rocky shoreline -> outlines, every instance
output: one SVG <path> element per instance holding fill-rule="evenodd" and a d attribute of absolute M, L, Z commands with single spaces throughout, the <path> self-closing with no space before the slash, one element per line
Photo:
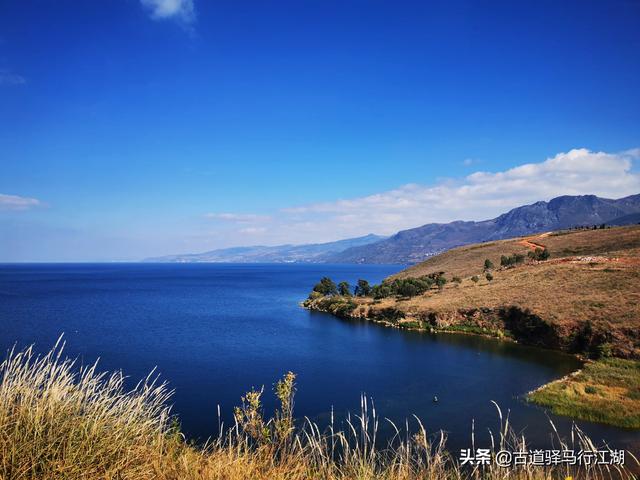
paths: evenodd
<path fill-rule="evenodd" d="M 483 307 L 477 308 L 434 311 L 409 311 L 397 306 L 388 306 L 358 297 L 327 296 L 319 298 L 305 300 L 301 305 L 306 309 L 330 314 L 343 319 L 369 321 L 386 327 L 430 332 L 434 333 L 441 332 L 474 334 L 492 337 L 532 346 L 557 350 L 580 355 L 590 352 L 595 356 L 611 356 L 638 359 L 637 351 L 627 348 L 629 336 L 638 336 L 638 332 L 619 331 L 619 329 L 604 330 L 593 325 L 588 321 L 571 325 L 548 322 L 528 310 L 515 305 L 496 308 Z"/>

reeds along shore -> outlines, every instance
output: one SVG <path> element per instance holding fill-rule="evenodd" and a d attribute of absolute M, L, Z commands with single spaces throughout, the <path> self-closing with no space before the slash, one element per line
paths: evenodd
<path fill-rule="evenodd" d="M 630 451 L 626 454 L 626 467 L 606 465 L 502 468 L 493 463 L 485 466 L 461 467 L 457 458 L 446 450 L 446 438 L 442 433 L 430 436 L 417 418 L 412 421 L 415 427 L 396 428 L 396 437 L 380 450 L 376 437 L 380 419 L 371 404 L 363 397 L 361 415 L 348 417 L 344 431 L 331 426 L 325 431 L 307 419 L 294 422 L 293 403 L 295 391 L 295 374 L 288 373 L 274 388 L 281 405 L 272 418 L 264 419 L 261 400 L 264 391 L 249 391 L 234 412 L 235 425 L 221 431 L 217 438 L 200 447 L 190 444 L 179 431 L 169 405 L 171 394 L 166 385 L 150 375 L 131 390 L 125 390 L 123 373 L 100 373 L 95 366 L 81 367 L 63 355 L 63 345 L 60 341 L 47 355 L 37 357 L 31 348 L 10 352 L 0 367 L 0 480 L 29 479 L 176 479 L 328 479 L 561 479 L 571 477 L 578 479 L 633 478 L 640 464 Z M 492 455 L 502 449 L 517 451 L 526 450 L 526 439 L 515 434 L 498 408 L 500 428 L 493 436 Z M 596 446 L 576 426 L 571 434 L 573 444 L 564 444 L 558 435 L 554 448 L 597 450 Z"/>

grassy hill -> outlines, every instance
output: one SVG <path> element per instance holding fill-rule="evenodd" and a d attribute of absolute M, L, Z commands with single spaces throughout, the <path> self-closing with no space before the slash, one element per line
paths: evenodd
<path fill-rule="evenodd" d="M 521 342 L 595 356 L 602 352 L 628 358 L 640 358 L 640 234 L 640 225 L 605 229 L 562 231 L 460 247 L 431 258 L 391 277 L 383 282 L 388 285 L 395 281 L 442 273 L 447 282 L 441 289 L 433 285 L 424 293 L 411 297 L 392 295 L 386 298 L 360 297 L 323 297 L 307 301 L 307 306 L 345 316 L 364 318 L 401 327 L 441 330 L 459 330 L 513 337 Z M 533 261 L 526 255 L 537 247 L 545 249 L 551 254 L 547 261 Z M 510 257 L 514 254 L 524 255 L 524 261 L 514 266 L 500 266 L 502 256 Z M 487 271 L 493 279 L 487 280 L 484 264 L 487 258 L 495 266 Z"/>
<path fill-rule="evenodd" d="M 360 295 L 325 295 L 315 290 L 304 304 L 308 308 L 327 312 L 346 318 L 359 318 L 398 328 L 474 333 L 514 339 L 518 342 L 580 354 L 587 361 L 583 370 L 539 388 L 527 396 L 529 401 L 551 408 L 554 413 L 629 428 L 640 428 L 640 282 L 640 226 L 603 229 L 560 231 L 460 247 L 431 258 L 388 278 L 380 285 L 357 290 Z M 320 287 L 332 287 L 325 278 Z"/>
<path fill-rule="evenodd" d="M 560 259 L 567 260 L 577 256 L 597 255 L 605 258 L 599 259 L 600 262 L 606 262 L 613 258 L 640 258 L 640 225 L 626 227 L 591 230 L 568 230 L 544 233 L 537 235 L 477 244 L 465 246 L 450 250 L 409 268 L 392 277 L 416 277 L 435 271 L 444 271 L 453 275 L 466 276 L 481 273 L 484 260 L 489 257 L 496 265 L 500 265 L 500 256 L 515 253 L 527 254 L 533 247 L 527 243 L 539 244 L 549 251 L 551 258 L 547 263 L 554 264 Z"/>

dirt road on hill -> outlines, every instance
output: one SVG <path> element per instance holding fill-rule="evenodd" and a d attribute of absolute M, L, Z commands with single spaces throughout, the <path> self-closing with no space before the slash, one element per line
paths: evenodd
<path fill-rule="evenodd" d="M 532 240 L 537 240 L 549 236 L 551 232 L 549 232 L 533 237 L 529 237 L 521 240 L 516 243 L 523 246 L 524 246 L 534 251 L 537 249 L 545 250 L 546 246 L 538 243 L 533 242 Z"/>

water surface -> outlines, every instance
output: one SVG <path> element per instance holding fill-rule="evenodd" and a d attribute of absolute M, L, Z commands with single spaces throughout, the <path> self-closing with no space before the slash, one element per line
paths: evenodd
<path fill-rule="evenodd" d="M 536 444 L 547 447 L 551 430 L 545 410 L 527 405 L 520 399 L 527 391 L 577 368 L 577 360 L 567 355 L 474 336 L 398 331 L 363 322 L 346 322 L 328 315 L 306 311 L 298 305 L 321 275 L 354 283 L 360 277 L 376 282 L 401 268 L 397 266 L 356 265 L 95 264 L 67 265 L 0 265 L 0 347 L 3 351 L 15 345 L 35 344 L 42 352 L 52 345 L 64 331 L 68 353 L 89 364 L 99 358 L 103 369 L 121 369 L 136 381 L 155 367 L 175 391 L 175 409 L 188 436 L 203 439 L 217 432 L 217 404 L 221 405 L 227 423 L 241 394 L 253 386 L 265 385 L 267 390 L 289 369 L 299 374 L 296 414 L 326 423 L 332 406 L 338 416 L 347 411 L 359 412 L 361 392 L 374 399 L 378 413 L 401 424 L 413 414 L 420 416 L 430 433 L 444 428 L 454 449 L 470 446 L 471 423 L 474 418 L 478 443 L 488 445 L 487 429 L 497 430 L 497 414 L 490 400 L 495 400 L 505 410 L 511 410 L 512 422 Z M 638 441 L 637 433 L 585 422 L 576 422 L 598 441 L 606 439 L 620 449 Z M 572 421 L 551 416 L 563 433 L 568 433 Z M 274 408 L 268 395 L 267 410 Z"/>

